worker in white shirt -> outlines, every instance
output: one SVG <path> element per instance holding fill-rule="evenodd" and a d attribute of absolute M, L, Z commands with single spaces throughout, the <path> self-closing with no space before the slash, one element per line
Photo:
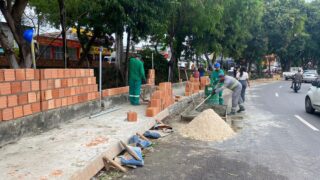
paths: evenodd
<path fill-rule="evenodd" d="M 244 103 L 245 100 L 245 96 L 246 88 L 249 87 L 250 87 L 249 76 L 247 72 L 246 73 L 246 69 L 245 67 L 241 67 L 240 70 L 241 71 L 237 73 L 236 77 L 239 81 L 241 83 L 242 87 L 241 96 Z"/>

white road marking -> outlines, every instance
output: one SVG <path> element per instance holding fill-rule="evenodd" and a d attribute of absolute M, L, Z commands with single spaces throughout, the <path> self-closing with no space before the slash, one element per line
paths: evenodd
<path fill-rule="evenodd" d="M 319 131 L 319 129 L 318 129 L 312 125 L 302 118 L 300 116 L 296 115 L 294 116 L 303 123 L 314 131 Z"/>
<path fill-rule="evenodd" d="M 283 86 L 279 86 L 280 90 Z"/>
<path fill-rule="evenodd" d="M 275 96 L 278 97 L 279 97 L 279 95 L 276 91 Z"/>

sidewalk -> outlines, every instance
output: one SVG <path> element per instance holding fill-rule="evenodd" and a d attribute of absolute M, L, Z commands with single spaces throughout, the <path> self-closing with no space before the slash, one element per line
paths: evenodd
<path fill-rule="evenodd" d="M 145 116 L 146 105 L 136 106 L 132 106 L 128 103 L 117 106 L 122 109 L 91 119 L 88 117 L 74 120 L 66 124 L 61 124 L 59 128 L 51 130 L 36 136 L 24 137 L 16 143 L 5 146 L 0 150 L 0 177 L 7 180 L 16 179 L 81 179 L 88 179 L 95 175 L 103 166 L 102 156 L 107 156 L 112 158 L 120 152 L 119 140 L 127 142 L 129 138 L 137 132 L 142 133 L 151 128 L 155 123 L 155 118 L 149 118 Z M 182 108 L 192 98 L 190 97 L 168 108 L 164 113 L 160 113 L 158 117 L 168 115 L 177 109 Z M 138 122 L 130 122 L 126 121 L 127 111 L 134 111 L 138 113 Z M 173 90 L 175 95 L 183 95 L 185 89 L 180 87 Z"/>
<path fill-rule="evenodd" d="M 67 124 L 62 124 L 59 129 L 55 129 L 37 136 L 27 137 L 14 144 L 8 145 L 1 149 L 0 156 L 0 177 L 4 179 L 88 179 L 92 174 L 93 166 L 97 166 L 102 163 L 101 156 L 107 153 L 108 155 L 115 156 L 119 146 L 118 144 L 119 140 L 127 141 L 131 136 L 137 132 L 143 133 L 154 125 L 155 120 L 144 116 L 146 107 L 145 105 L 137 106 L 132 106 L 128 104 L 122 104 L 120 110 L 103 115 L 93 119 L 85 118 L 80 119 Z M 138 122 L 131 123 L 126 121 L 126 112 L 131 110 L 138 113 Z"/>

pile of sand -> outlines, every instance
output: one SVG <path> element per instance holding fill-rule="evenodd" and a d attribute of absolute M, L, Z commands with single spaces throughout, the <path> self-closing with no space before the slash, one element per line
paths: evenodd
<path fill-rule="evenodd" d="M 198 140 L 209 141 L 221 141 L 227 139 L 231 137 L 235 134 L 234 132 L 228 124 L 217 114 L 211 109 L 209 109 L 204 111 L 196 117 L 188 124 L 180 129 L 179 132 L 180 132 L 182 136 L 187 137 Z"/>

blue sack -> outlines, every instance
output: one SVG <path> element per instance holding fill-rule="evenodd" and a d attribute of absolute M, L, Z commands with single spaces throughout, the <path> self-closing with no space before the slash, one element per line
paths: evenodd
<path fill-rule="evenodd" d="M 125 157 L 120 157 L 121 159 L 121 163 L 124 165 L 140 166 L 142 166 L 144 165 L 144 160 L 143 160 L 141 148 L 137 147 L 128 147 L 133 150 L 141 160 L 140 161 L 135 159 L 133 158 L 135 157 L 129 156 L 132 158 L 128 159 L 123 158 Z"/>
<path fill-rule="evenodd" d="M 135 144 L 137 146 L 144 148 L 148 147 L 152 145 L 152 142 L 140 139 L 139 136 L 135 135 L 131 137 L 129 141 L 129 144 Z"/>
<path fill-rule="evenodd" d="M 144 134 L 145 137 L 153 139 L 157 139 L 161 137 L 162 136 L 158 133 L 154 132 L 146 131 Z"/>

